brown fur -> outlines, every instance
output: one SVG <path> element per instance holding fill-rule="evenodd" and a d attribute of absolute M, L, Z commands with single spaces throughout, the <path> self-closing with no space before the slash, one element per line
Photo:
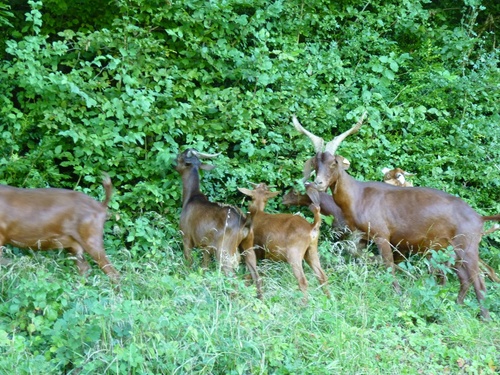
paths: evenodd
<path fill-rule="evenodd" d="M 246 216 L 237 208 L 229 205 L 212 202 L 200 191 L 199 174 L 199 169 L 211 170 L 215 167 L 203 164 L 199 160 L 200 154 L 196 150 L 188 149 L 177 156 L 175 169 L 180 173 L 183 184 L 183 203 L 180 221 L 180 228 L 183 234 L 184 256 L 190 266 L 192 262 L 191 251 L 193 247 L 203 248 L 203 267 L 207 268 L 211 257 L 213 254 L 226 274 L 232 273 L 239 262 L 241 253 L 244 257 L 247 268 L 256 284 L 258 297 L 261 298 L 261 283 L 256 266 L 256 258 L 253 246 L 252 216 Z"/>
<path fill-rule="evenodd" d="M 412 187 L 413 185 L 411 182 L 406 180 L 405 176 L 410 174 L 400 168 L 395 168 L 391 170 L 390 170 L 385 173 L 383 178 L 384 182 L 395 186 L 406 187 Z"/>
<path fill-rule="evenodd" d="M 471 284 L 475 290 L 477 299 L 480 303 L 482 315 L 485 319 L 489 319 L 489 312 L 482 304 L 486 290 L 485 285 L 480 275 L 478 263 L 479 259 L 478 246 L 482 236 L 484 222 L 490 220 L 500 221 L 500 215 L 483 217 L 474 211 L 469 205 L 459 198 L 435 189 L 418 187 L 408 188 L 398 187 L 380 182 L 358 182 L 346 173 L 339 165 L 334 156 L 328 153 L 318 153 L 316 157 L 316 184 L 320 190 L 331 189 L 334 200 L 341 209 L 350 228 L 360 230 L 375 242 L 386 265 L 394 270 L 393 246 L 404 254 L 413 251 L 424 251 L 430 248 L 438 250 L 450 245 L 454 247 L 456 259 L 456 272 L 461 285 L 457 300 L 461 305 Z M 395 286 L 399 291 L 399 285 L 395 280 Z"/>
<path fill-rule="evenodd" d="M 83 254 L 87 253 L 94 259 L 102 270 L 114 281 L 118 281 L 119 274 L 106 257 L 103 245 L 103 228 L 107 215 L 107 207 L 112 195 L 112 188 L 111 181 L 107 175 L 103 182 L 106 194 L 105 200 L 101 203 L 82 193 L 70 190 L 53 188 L 23 189 L 4 185 L 0 185 L 0 247 L 7 243 L 20 248 L 29 248 L 33 250 L 68 249 L 75 257 L 75 262 L 81 274 L 86 274 L 90 267 Z"/>
<path fill-rule="evenodd" d="M 318 278 L 326 295 L 330 295 L 326 287 L 327 278 L 320 264 L 318 249 L 319 230 L 321 223 L 321 218 L 319 213 L 318 198 L 312 191 L 310 193 L 314 202 L 310 207 L 314 214 L 314 224 L 310 223 L 301 216 L 290 214 L 270 214 L 263 211 L 269 198 L 276 196 L 280 192 L 270 192 L 266 184 L 261 183 L 253 190 L 237 188 L 243 193 L 251 197 L 250 211 L 253 215 L 254 235 L 254 245 L 259 248 L 258 257 L 278 261 L 283 261 L 289 263 L 302 291 L 307 299 L 307 282 L 302 265 L 303 259 L 307 262 Z"/>

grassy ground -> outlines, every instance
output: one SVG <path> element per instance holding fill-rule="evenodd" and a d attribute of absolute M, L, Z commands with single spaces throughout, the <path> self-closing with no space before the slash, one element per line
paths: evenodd
<path fill-rule="evenodd" d="M 332 298 L 327 300 L 310 269 L 306 267 L 306 275 L 309 281 L 309 300 L 305 303 L 287 264 L 263 262 L 259 268 L 264 284 L 264 300 L 255 299 L 255 287 L 244 285 L 244 269 L 234 278 L 222 276 L 214 266 L 212 270 L 188 269 L 183 265 L 181 251 L 168 248 L 151 257 L 135 260 L 124 250 L 112 260 L 123 276 L 120 290 L 115 290 L 105 275 L 96 269 L 86 281 L 79 277 L 73 264 L 63 253 L 42 253 L 18 256 L 6 251 L 6 256 L 12 258 L 12 263 L 0 269 L 0 373 L 35 374 L 364 374 L 494 374 L 500 372 L 500 286 L 487 280 L 488 302 L 494 321 L 486 323 L 478 319 L 478 306 L 471 290 L 464 306 L 457 306 L 454 301 L 459 290 L 455 276 L 443 287 L 437 285 L 422 263 L 414 263 L 409 275 L 399 271 L 398 276 L 404 291 L 398 296 L 392 290 L 390 273 L 367 262 L 340 256 L 326 241 L 321 248 L 323 265 L 328 276 Z"/>

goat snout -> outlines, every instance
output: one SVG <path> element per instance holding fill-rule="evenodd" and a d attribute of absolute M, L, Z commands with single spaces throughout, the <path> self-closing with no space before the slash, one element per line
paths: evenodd
<path fill-rule="evenodd" d="M 328 184 L 324 182 L 326 181 L 320 180 L 315 180 L 314 182 L 314 186 L 317 190 L 321 192 L 325 192 L 327 190 L 328 186 Z"/>

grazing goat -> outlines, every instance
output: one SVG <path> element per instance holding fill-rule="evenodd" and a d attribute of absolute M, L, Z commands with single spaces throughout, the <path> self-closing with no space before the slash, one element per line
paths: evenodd
<path fill-rule="evenodd" d="M 269 199 L 279 194 L 281 192 L 271 192 L 265 183 L 257 184 L 254 190 L 243 188 L 238 188 L 242 193 L 251 197 L 252 201 L 249 207 L 250 212 L 253 216 L 254 236 L 254 244 L 258 249 L 258 257 L 277 261 L 285 261 L 289 263 L 305 298 L 307 298 L 307 282 L 302 265 L 303 259 L 307 262 L 318 278 L 326 295 L 331 296 L 326 288 L 327 278 L 321 266 L 318 251 L 318 241 L 321 222 L 318 193 L 316 189 L 312 187 L 306 190 L 314 203 L 310 207 L 314 215 L 314 224 L 310 223 L 301 216 L 290 214 L 271 214 L 264 212 L 265 205 Z"/>
<path fill-rule="evenodd" d="M 355 126 L 328 142 L 323 152 L 324 140 L 305 130 L 294 115 L 293 122 L 296 129 L 309 137 L 315 148 L 316 154 L 309 162 L 316 172 L 315 184 L 320 191 L 331 189 L 334 200 L 342 210 L 347 224 L 352 230 L 359 229 L 375 242 L 386 266 L 391 268 L 393 273 L 395 268 L 393 252 L 393 247 L 404 253 L 414 249 L 422 252 L 430 248 L 439 250 L 453 245 L 455 258 L 455 270 L 460 282 L 460 290 L 458 294 L 457 303 L 462 304 L 468 290 L 472 284 L 481 309 L 482 317 L 487 321 L 490 317 L 489 312 L 483 303 L 485 296 L 486 288 L 480 274 L 478 262 L 479 258 L 478 249 L 483 231 L 484 221 L 500 221 L 500 215 L 490 216 L 481 216 L 462 200 L 445 192 L 434 189 L 420 187 L 406 188 L 393 186 L 380 182 L 363 182 L 355 180 L 339 165 L 340 161 L 335 153 L 341 142 L 349 135 L 359 130 L 364 120 L 365 113 Z M 396 279 L 393 286 L 399 292 L 399 284 Z"/>
<path fill-rule="evenodd" d="M 67 249 L 73 254 L 80 274 L 85 275 L 91 267 L 85 259 L 84 253 L 89 254 L 97 263 L 102 270 L 116 283 L 119 278 L 119 273 L 111 264 L 105 253 L 103 245 L 103 228 L 107 215 L 107 209 L 112 193 L 112 185 L 109 176 L 105 175 L 103 182 L 105 193 L 105 200 L 101 203 L 83 193 L 65 189 L 51 188 L 39 188 L 29 189 L 0 185 L 0 249 L 5 243 L 20 248 L 28 248 L 34 250 Z"/>
<path fill-rule="evenodd" d="M 409 176 L 414 175 L 405 171 L 400 168 L 391 169 L 387 168 L 383 168 L 381 173 L 385 174 L 383 178 L 384 182 L 395 186 L 406 187 L 412 187 L 413 185 L 411 182 L 406 180 L 405 176 Z"/>
<path fill-rule="evenodd" d="M 224 273 L 229 274 L 237 267 L 240 257 L 239 249 L 244 257 L 248 269 L 257 287 L 257 295 L 261 299 L 261 282 L 257 273 L 255 253 L 253 247 L 252 215 L 246 216 L 237 208 L 229 205 L 212 202 L 200 191 L 199 169 L 210 170 L 215 166 L 201 163 L 200 158 L 214 158 L 219 154 L 208 154 L 199 152 L 193 149 L 187 149 L 176 157 L 175 169 L 181 174 L 183 186 L 183 199 L 180 226 L 183 236 L 184 256 L 190 266 L 192 262 L 191 251 L 193 247 L 203 248 L 203 267 L 207 269 L 210 258 L 213 254 L 221 266 Z"/>
<path fill-rule="evenodd" d="M 332 228 L 341 230 L 345 228 L 346 224 L 342 212 L 340 208 L 334 201 L 331 195 L 327 193 L 323 192 L 319 192 L 319 200 L 320 212 L 324 215 L 333 217 Z M 306 194 L 302 194 L 294 189 L 290 189 L 282 198 L 282 203 L 287 206 L 293 205 L 298 206 L 304 206 L 309 207 L 312 203 L 311 198 Z"/>

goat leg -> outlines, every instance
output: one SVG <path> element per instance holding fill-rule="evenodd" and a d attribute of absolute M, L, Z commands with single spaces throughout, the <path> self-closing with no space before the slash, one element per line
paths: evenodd
<path fill-rule="evenodd" d="M 401 294 L 401 288 L 399 283 L 396 278 L 395 271 L 396 266 L 395 266 L 393 254 L 391 245 L 388 240 L 382 237 L 376 237 L 374 240 L 378 248 L 379 252 L 382 257 L 384 263 L 387 268 L 391 268 L 391 272 L 394 278 L 393 282 L 393 286 L 396 293 Z"/>
<path fill-rule="evenodd" d="M 304 258 L 307 263 L 311 268 L 316 275 L 319 281 L 326 296 L 329 298 L 331 297 L 327 287 L 327 277 L 322 268 L 320 263 L 319 256 L 317 250 L 309 249 L 304 256 Z"/>
<path fill-rule="evenodd" d="M 262 282 L 257 272 L 256 263 L 257 263 L 256 256 L 254 249 L 248 249 L 244 251 L 242 255 L 244 256 L 246 266 L 248 271 L 249 271 L 252 278 L 256 285 L 257 293 L 257 298 L 261 299 L 263 298 L 262 293 Z"/>

